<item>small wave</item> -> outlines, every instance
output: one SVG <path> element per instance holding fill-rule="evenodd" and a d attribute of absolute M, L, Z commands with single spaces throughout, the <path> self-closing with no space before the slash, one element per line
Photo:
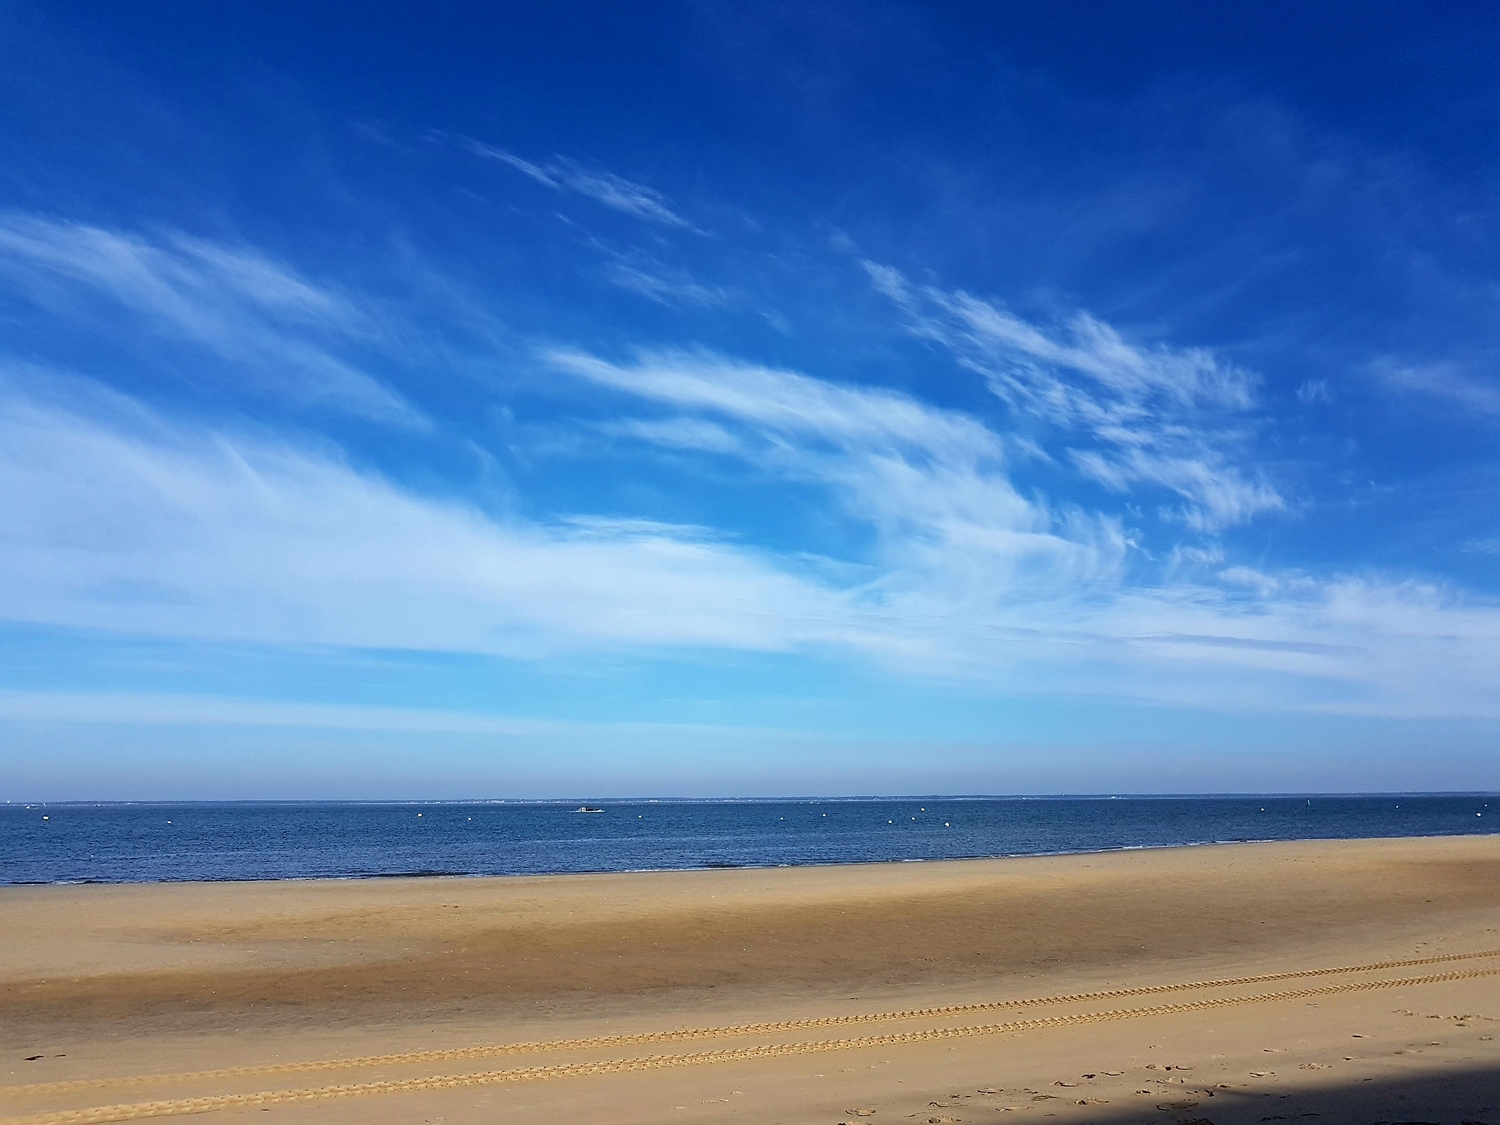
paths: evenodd
<path fill-rule="evenodd" d="M 420 869 L 408 870 L 385 871 L 353 876 L 357 878 L 427 878 L 471 876 L 478 873 L 462 870 Z"/>

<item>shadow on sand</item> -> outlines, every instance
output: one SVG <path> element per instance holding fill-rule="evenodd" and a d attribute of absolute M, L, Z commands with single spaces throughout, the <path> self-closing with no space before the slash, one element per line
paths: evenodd
<path fill-rule="evenodd" d="M 1138 1106 L 1101 1105 L 1082 1107 L 1055 1102 L 1045 1103 L 1052 1121 L 1101 1125 L 1244 1125 L 1279 1122 L 1325 1125 L 1500 1125 L 1500 1065 L 1493 1065 L 1297 1090 L 1215 1090 L 1210 1094 L 1190 1087 L 1173 1095 L 1137 1096 Z"/>

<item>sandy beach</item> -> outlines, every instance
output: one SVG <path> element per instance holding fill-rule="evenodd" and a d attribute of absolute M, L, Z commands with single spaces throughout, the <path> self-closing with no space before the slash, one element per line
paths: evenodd
<path fill-rule="evenodd" d="M 1419 1121 L 1500 1122 L 1500 839 L 1462 838 L 1236 845 L 1005 860 L 583 876 L 0 888 L 0 1118 L 40 1123 L 133 1120 L 190 1113 L 262 1121 L 481 1122 L 970 1122 L 1008 1117 L 1101 1122 Z"/>

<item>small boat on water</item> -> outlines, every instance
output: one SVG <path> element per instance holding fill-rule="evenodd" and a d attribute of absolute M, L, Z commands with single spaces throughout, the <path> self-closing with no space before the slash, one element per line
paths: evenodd
<path fill-rule="evenodd" d="M 603 813 L 605 809 L 583 805 L 574 810 L 575 813 Z"/>

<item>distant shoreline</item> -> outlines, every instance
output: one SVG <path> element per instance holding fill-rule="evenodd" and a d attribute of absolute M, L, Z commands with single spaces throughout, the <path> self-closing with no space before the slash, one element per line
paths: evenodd
<path fill-rule="evenodd" d="M 1500 790 L 1413 791 L 1328 791 L 1282 792 L 960 794 L 863 795 L 715 796 L 711 797 L 643 796 L 613 797 L 593 795 L 532 798 L 275 798 L 150 800 L 108 799 L 13 799 L 0 802 L 0 810 L 32 807 L 119 808 L 137 807 L 352 806 L 510 806 L 533 807 L 562 806 L 588 802 L 609 806 L 660 805 L 688 805 L 896 803 L 922 801 L 980 802 L 987 801 L 1085 801 L 1257 800 L 1424 798 L 1500 798 Z"/>

